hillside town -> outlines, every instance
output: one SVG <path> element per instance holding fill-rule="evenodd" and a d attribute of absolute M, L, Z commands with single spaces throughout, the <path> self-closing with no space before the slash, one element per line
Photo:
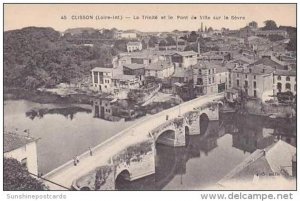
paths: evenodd
<path fill-rule="evenodd" d="M 228 166 L 228 171 L 215 182 L 214 189 L 231 189 L 231 183 L 237 179 L 250 179 L 251 186 L 265 172 L 277 176 L 280 172 L 280 178 L 293 184 L 287 188 L 294 189 L 296 174 L 296 136 L 295 132 L 296 120 L 297 87 L 296 60 L 296 28 L 285 26 L 278 26 L 274 20 L 266 20 L 263 27 L 258 27 L 258 23 L 253 21 L 236 30 L 224 28 L 217 30 L 203 23 L 199 23 L 199 29 L 192 31 L 176 30 L 168 32 L 144 32 L 136 30 L 129 30 L 85 28 L 76 28 L 57 33 L 52 30 L 48 36 L 50 42 L 45 43 L 47 48 L 43 55 L 37 56 L 35 61 L 24 59 L 28 63 L 13 62 L 9 54 L 5 53 L 7 58 L 4 79 L 5 86 L 4 95 L 7 102 L 7 113 L 11 112 L 15 106 L 11 100 L 28 100 L 33 102 L 21 102 L 22 114 L 30 123 L 11 129 L 5 124 L 4 141 L 4 156 L 18 161 L 43 183 L 43 174 L 50 175 L 59 165 L 78 169 L 87 156 L 95 157 L 94 147 L 112 136 L 137 122 L 142 121 L 154 115 L 161 118 L 160 113 L 176 107 L 181 115 L 182 105 L 201 97 L 221 97 L 219 101 L 218 125 L 212 125 L 213 121 L 202 127 L 207 129 L 204 139 L 200 138 L 189 143 L 201 142 L 196 145 L 186 144 L 181 158 L 175 160 L 180 162 L 172 177 L 183 175 L 186 171 L 187 162 L 191 157 L 200 158 L 200 150 L 206 157 L 211 150 L 217 150 L 217 140 L 226 137 L 226 133 L 232 133 L 232 147 L 240 151 L 246 156 L 234 167 Z M 66 119 L 56 118 L 62 121 L 74 121 L 81 116 L 76 125 L 67 123 L 64 127 L 43 128 L 45 124 L 38 126 L 48 132 L 57 132 L 60 139 L 67 131 L 60 132 L 60 128 L 67 129 L 78 134 L 78 138 L 68 137 L 68 145 L 71 151 L 66 151 L 55 167 L 48 168 L 45 164 L 42 171 L 38 165 L 39 143 L 45 143 L 44 139 L 49 140 L 53 154 L 59 155 L 52 146 L 56 140 L 29 136 L 36 131 L 31 122 L 42 121 L 54 115 L 63 115 Z M 87 180 L 80 178 L 67 187 L 51 180 L 52 184 L 72 190 L 87 190 Z M 266 125 L 247 126 L 247 118 L 265 119 Z M 109 128 L 112 135 L 94 142 L 95 133 L 105 132 Z M 13 31 L 9 31 L 6 36 L 8 52 L 13 39 Z M 290 125 L 288 134 L 278 128 L 285 124 Z M 101 189 L 100 185 L 109 183 L 102 179 L 92 190 Z M 95 172 L 96 181 L 108 174 Z M 94 133 L 89 141 L 84 142 L 86 133 Z M 132 190 L 139 187 L 122 181 L 123 188 L 133 185 Z M 128 159 L 118 158 L 118 167 Z M 167 123 L 171 115 L 167 114 L 162 117 Z M 42 188 L 48 189 L 49 176 L 45 186 L 41 183 Z M 36 28 L 24 28 L 26 34 Z M 29 90 L 23 94 L 18 92 L 19 89 Z M 284 160 L 277 160 L 276 155 L 283 156 Z M 91 127 L 101 125 L 97 131 Z M 62 49 L 50 49 L 54 45 Z M 60 105 L 65 101 L 69 107 Z M 44 149 L 42 158 L 48 154 Z M 43 102 L 39 102 L 38 97 L 43 97 Z M 22 127 L 32 125 L 31 129 Z M 75 140 L 84 141 L 82 145 Z M 61 51 L 69 54 L 62 56 Z M 13 121 L 8 118 L 4 123 Z M 208 110 L 214 110 L 212 104 Z M 130 157 L 124 153 L 121 157 Z M 134 162 L 143 160 L 134 158 Z M 124 180 L 129 181 L 127 174 Z M 64 147 L 63 143 L 56 147 Z M 161 167 L 169 167 L 164 163 Z M 41 37 L 37 33 L 34 37 Z M 14 162 L 9 160 L 7 164 Z M 42 57 L 48 55 L 47 59 Z"/>
<path fill-rule="evenodd" d="M 163 102 L 166 96 L 177 99 L 177 102 L 190 100 L 200 96 L 220 93 L 224 92 L 229 110 L 243 109 L 250 113 L 265 115 L 295 117 L 295 113 L 285 108 L 287 104 L 292 107 L 296 100 L 297 87 L 296 80 L 296 51 L 289 51 L 292 41 L 288 34 L 289 27 L 273 28 L 258 28 L 256 22 L 251 22 L 239 30 L 214 30 L 202 24 L 200 30 L 189 32 L 176 30 L 172 32 L 162 33 L 146 33 L 135 31 L 116 31 L 114 37 L 126 41 L 126 52 L 121 52 L 116 56 L 112 58 L 110 67 L 104 66 L 97 66 L 92 69 L 86 87 L 95 93 L 99 94 L 101 98 L 109 100 L 107 105 L 96 106 L 95 115 L 107 119 L 112 119 L 120 107 L 119 103 L 129 99 L 140 105 L 150 100 L 157 95 L 164 97 Z M 255 101 L 255 109 L 251 106 L 244 108 L 240 108 L 241 105 L 248 106 Z M 132 118 L 133 112 L 128 111 L 128 118 Z M 156 42 L 150 46 L 150 44 L 155 35 Z M 270 25 L 275 21 L 269 21 Z"/>

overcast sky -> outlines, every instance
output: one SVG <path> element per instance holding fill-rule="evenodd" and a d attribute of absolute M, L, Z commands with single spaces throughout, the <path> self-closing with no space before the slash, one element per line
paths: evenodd
<path fill-rule="evenodd" d="M 249 22 L 254 20 L 262 27 L 265 20 L 272 19 L 279 25 L 292 26 L 296 26 L 296 4 L 221 4 L 183 4 L 171 4 L 167 5 L 163 4 L 152 4 L 148 5 L 134 4 L 129 5 L 119 4 L 110 5 L 108 4 L 101 5 L 97 4 L 32 4 L 5 4 L 4 9 L 4 30 L 9 30 L 18 29 L 29 26 L 52 27 L 56 30 L 63 31 L 69 28 L 81 27 L 106 28 L 115 28 L 123 30 L 130 29 L 136 29 L 142 31 L 171 31 L 175 29 L 182 30 L 196 30 L 200 28 L 201 22 L 208 27 L 210 26 L 217 30 L 223 27 L 233 29 L 237 29 L 243 27 Z M 165 16 L 169 15 L 174 17 L 173 20 L 148 20 L 138 19 L 134 20 L 132 16 L 137 16 L 142 17 L 142 15 L 154 15 Z M 95 16 L 123 16 L 123 20 L 96 20 Z M 243 17 L 246 19 L 232 20 L 224 20 L 224 16 L 232 16 Z M 84 15 L 92 15 L 95 19 L 84 20 L 74 19 Z M 188 16 L 189 20 L 177 20 L 177 16 Z M 198 16 L 210 16 L 211 20 L 200 20 Z M 215 20 L 211 18 L 214 16 L 220 16 L 221 20 Z M 193 20 L 189 18 L 196 15 L 197 19 Z M 61 19 L 62 16 L 67 16 L 66 20 Z"/>

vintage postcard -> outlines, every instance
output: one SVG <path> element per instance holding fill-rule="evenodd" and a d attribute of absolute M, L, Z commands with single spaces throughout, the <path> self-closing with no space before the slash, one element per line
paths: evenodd
<path fill-rule="evenodd" d="M 70 190 L 77 191 L 144 190 L 158 191 L 163 190 L 212 190 L 216 191 L 233 190 L 296 190 L 297 160 L 296 122 L 297 94 L 296 57 L 297 53 L 296 4 L 49 4 L 15 4 L 5 3 L 3 7 L 3 103 L 3 191 L 14 191 Z"/>

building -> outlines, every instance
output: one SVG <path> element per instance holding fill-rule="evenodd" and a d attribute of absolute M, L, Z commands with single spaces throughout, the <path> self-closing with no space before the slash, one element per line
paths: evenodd
<path fill-rule="evenodd" d="M 195 92 L 197 96 L 209 94 L 213 94 L 223 92 L 227 89 L 228 76 L 229 74 L 227 69 L 226 68 L 211 62 L 199 62 L 197 65 L 193 66 L 193 78 L 195 90 Z"/>
<path fill-rule="evenodd" d="M 143 82 L 137 76 L 133 75 L 115 74 L 112 79 L 114 87 L 115 94 L 116 93 L 117 93 L 122 89 L 138 89 L 141 85 L 142 87 Z"/>
<path fill-rule="evenodd" d="M 296 71 L 294 70 L 290 70 L 292 71 L 286 70 L 276 70 L 274 73 L 274 95 L 275 95 L 279 92 L 285 92 L 289 91 L 293 93 L 294 95 L 297 94 L 297 85 L 296 80 L 297 82 Z"/>
<path fill-rule="evenodd" d="M 142 85 L 144 84 L 145 76 L 145 66 L 147 65 L 141 64 L 131 63 L 133 64 L 127 64 L 123 65 L 123 74 L 126 75 L 133 75 L 139 79 L 139 80 L 142 84 Z"/>
<path fill-rule="evenodd" d="M 35 139 L 31 137 L 29 137 L 28 133 L 25 133 L 19 134 L 15 132 L 4 131 L 4 139 L 3 137 L 4 143 L 3 141 L 4 147 L 4 157 L 9 158 L 13 158 L 19 161 L 23 166 L 27 168 L 29 172 L 33 174 L 38 175 L 37 153 L 37 139 Z"/>
<path fill-rule="evenodd" d="M 115 31 L 114 38 L 117 39 L 135 39 L 137 38 L 137 34 L 133 32 L 125 32 L 117 31 L 116 33 Z"/>
<path fill-rule="evenodd" d="M 197 64 L 197 56 L 198 56 L 196 52 L 192 51 L 185 51 L 183 52 L 177 52 L 172 55 L 172 63 L 174 63 L 176 69 L 176 67 L 179 67 L 188 68 L 192 66 Z"/>
<path fill-rule="evenodd" d="M 145 76 L 151 76 L 163 79 L 164 78 L 170 77 L 174 72 L 174 65 L 172 63 L 165 61 L 158 61 L 160 62 L 152 63 L 150 64 L 145 67 Z"/>
<path fill-rule="evenodd" d="M 287 31 L 279 29 L 275 30 L 256 30 L 255 33 L 256 36 L 262 36 L 267 37 L 272 35 L 276 35 L 283 36 L 285 38 L 289 37 L 288 36 L 288 35 Z"/>
<path fill-rule="evenodd" d="M 142 50 L 142 43 L 138 41 L 137 42 L 133 42 L 131 41 L 127 43 L 127 52 L 131 52 L 140 51 Z"/>
<path fill-rule="evenodd" d="M 112 81 L 113 73 L 113 69 L 111 68 L 96 67 L 92 69 L 92 88 L 93 90 L 107 93 L 111 92 L 112 88 Z"/>
<path fill-rule="evenodd" d="M 232 84 L 233 88 L 235 88 L 244 92 L 247 96 L 259 98 L 263 100 L 263 97 L 267 97 L 269 95 L 273 95 L 273 74 L 274 70 L 272 67 L 261 64 L 256 65 L 244 67 L 237 67 L 232 70 Z"/>
<path fill-rule="evenodd" d="M 177 82 L 178 83 L 188 83 L 193 81 L 193 70 L 191 69 L 179 68 L 175 68 L 175 71 L 171 78 L 171 83 L 173 84 Z"/>

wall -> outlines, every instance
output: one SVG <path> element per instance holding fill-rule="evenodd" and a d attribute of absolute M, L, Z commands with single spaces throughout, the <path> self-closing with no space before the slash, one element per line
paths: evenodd
<path fill-rule="evenodd" d="M 9 152 L 4 153 L 4 157 L 10 158 L 11 157 L 19 161 L 20 162 L 23 160 L 21 159 L 27 158 L 27 168 L 29 172 L 37 175 L 38 174 L 37 155 L 36 145 L 36 141 L 35 141 L 17 149 L 13 150 Z"/>

